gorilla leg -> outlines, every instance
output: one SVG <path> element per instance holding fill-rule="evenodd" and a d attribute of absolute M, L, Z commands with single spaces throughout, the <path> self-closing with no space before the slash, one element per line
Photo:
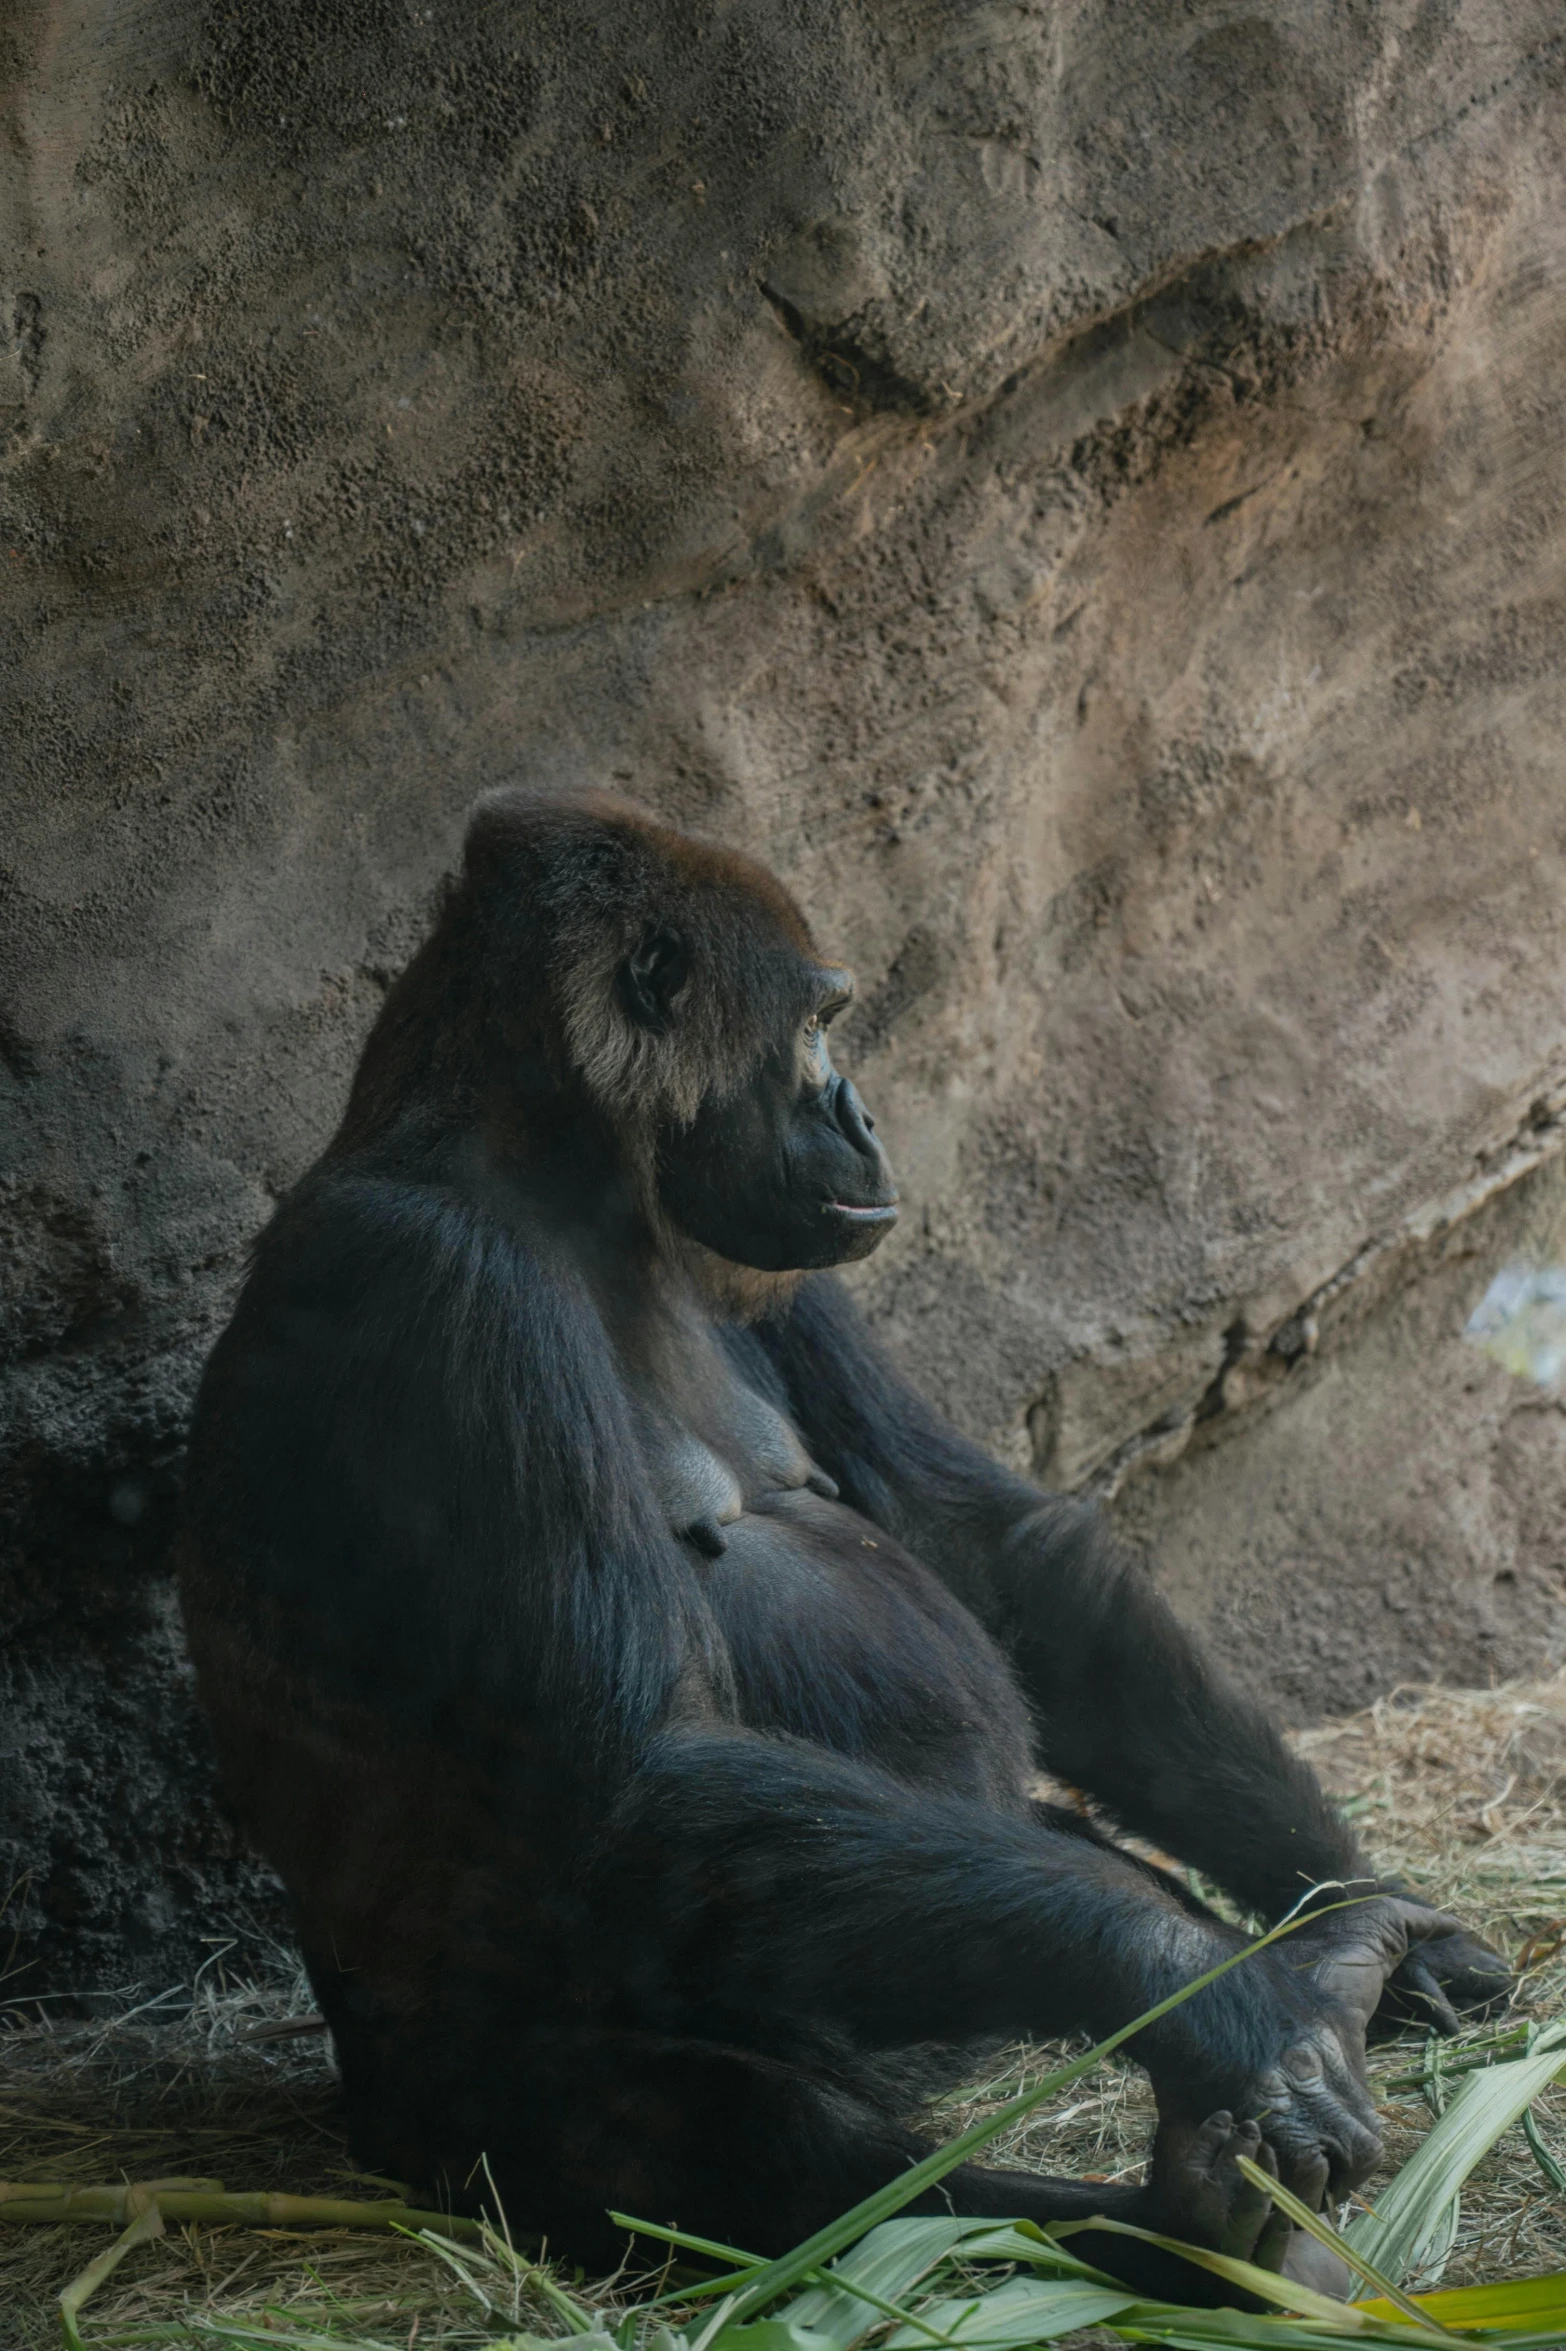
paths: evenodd
<path fill-rule="evenodd" d="M 794 2065 L 710 2043 L 617 2031 L 534 2031 L 486 2057 L 482 2106 L 446 2095 L 428 2103 L 441 2117 L 441 2141 L 427 2141 L 414 2173 L 437 2184 L 458 2207 L 475 2208 L 486 2189 L 475 2151 L 482 2149 L 510 2226 L 593 2268 L 613 2269 L 627 2248 L 608 2211 L 699 2234 L 768 2257 L 787 2250 L 919 2160 L 930 2147 L 855 2091 Z M 1173 2143 L 1161 2133 L 1150 2185 L 1098 2184 L 962 2165 L 905 2207 L 907 2211 L 1052 2221 L 1103 2216 L 1250 2254 L 1267 2221 L 1267 2198 L 1248 2187 L 1231 2158 L 1236 2145 L 1256 2154 L 1260 2133 L 1224 2115 Z M 1112 2234 L 1082 2231 L 1070 2249 L 1145 2295 L 1199 2302 L 1233 2300 L 1235 2292 L 1178 2257 Z M 360 2159 L 379 2167 L 385 2151 L 365 2142 Z"/>
<path fill-rule="evenodd" d="M 1117 1846 L 1088 1816 L 1069 1807 L 1034 1798 L 1030 1808 L 1040 1826 L 1055 1833 L 1076 1838 L 1127 1861 L 1191 1915 L 1203 1919 L 1215 1920 L 1218 1914 L 1174 1872 Z"/>
<path fill-rule="evenodd" d="M 1058 1833 L 1036 1819 L 913 1790 L 872 1768 L 794 1741 L 703 1731 L 661 1741 L 625 1800 L 591 1886 L 579 1962 L 601 2012 L 626 2025 L 736 2046 L 815 2067 L 838 2049 L 886 2050 L 999 2036 L 1111 2032 L 1244 1946 L 1234 1929 L 1183 1908 L 1157 1876 L 1096 1839 Z M 1373 2107 L 1356 2066 L 1363 2052 L 1338 2048 L 1336 2013 L 1314 1992 L 1308 1967 L 1262 1953 L 1140 2034 L 1132 2052 L 1150 2069 L 1165 2117 L 1193 2127 L 1220 2110 L 1265 2121 L 1288 2183 L 1319 2186 L 1323 2154 L 1339 2192 L 1365 2175 L 1380 2152 Z"/>

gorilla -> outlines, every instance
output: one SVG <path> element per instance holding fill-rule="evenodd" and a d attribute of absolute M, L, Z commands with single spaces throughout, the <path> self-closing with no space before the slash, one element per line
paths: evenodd
<path fill-rule="evenodd" d="M 769 873 L 602 793 L 482 798 L 431 936 L 391 990 L 362 1056 L 341 1129 L 265 1230 L 194 1412 L 180 1548 L 187 1631 L 231 1803 L 284 1882 L 337 2058 L 357 2159 L 473 2209 L 487 2170 L 511 2224 L 579 2263 L 612 2267 L 625 2249 L 612 2209 L 769 2254 L 789 2247 L 920 2157 L 919 2101 L 999 2038 L 1109 2033 L 1246 1942 L 1180 1878 L 1117 1846 L 1116 1827 L 1193 1867 L 1252 1919 L 1275 1922 L 1315 1889 L 1364 1882 L 1136 2037 L 1161 2118 L 1146 2183 L 1095 2184 L 964 2165 L 911 2209 L 1132 2222 L 1282 2267 L 1307 2253 L 1232 2160 L 1247 2150 L 1316 2208 L 1367 2175 L 1379 2148 L 1363 2053 L 1372 2014 L 1452 2014 L 1506 1995 L 1495 1954 L 1368 1871 L 1347 1827 L 1265 1716 L 1226 1683 L 1085 1506 L 1043 1493 L 954 1432 L 880 1354 L 831 1268 L 868 1256 L 897 1221 L 897 1189 L 872 1117 L 830 1058 L 827 1030 L 854 990 Z M 1073 2248 L 1142 2291 L 1233 2298 L 1208 2275 L 1130 2237 L 1084 2232 Z M 1087 1795 L 1093 1818 L 1033 1795 L 1041 1770 Z"/>

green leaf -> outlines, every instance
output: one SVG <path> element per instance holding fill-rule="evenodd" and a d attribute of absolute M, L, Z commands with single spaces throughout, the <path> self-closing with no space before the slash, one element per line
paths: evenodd
<path fill-rule="evenodd" d="M 1172 2305 L 1144 2305 L 1110 2325 L 1110 2331 L 1127 2341 L 1157 2343 L 1171 2346 L 1173 2351 L 1309 2351 L 1309 2347 L 1339 2345 L 1365 2351 L 1368 2344 L 1401 2346 L 1414 2351 L 1432 2339 L 1401 2324 L 1368 2322 L 1364 2331 L 1346 2333 L 1272 2314 L 1242 2312 L 1231 2308 L 1188 2309 Z M 1509 2346 L 1509 2351 L 1522 2351 L 1521 2344 Z"/>
<path fill-rule="evenodd" d="M 949 2214 L 927 2218 L 901 2218 L 879 2225 L 828 2270 L 826 2283 L 810 2288 L 788 2304 L 789 2322 L 809 2329 L 846 2351 L 884 2322 L 882 2312 L 864 2298 L 865 2292 L 892 2303 L 934 2268 L 974 2226 Z"/>
<path fill-rule="evenodd" d="M 895 2216 L 916 2197 L 1063 2088 L 1090 2072 L 1103 2058 L 1199 1992 L 1305 1922 L 1293 1914 L 1264 1935 L 1195 1978 L 1073 2060 L 1052 2070 L 1026 2091 L 920 2161 L 785 2254 L 766 2264 L 736 2290 L 732 2324 L 766 2307 L 880 2223 Z M 1358 1907 L 1358 1896 L 1329 1908 Z M 1320 1908 L 1310 1915 L 1316 1922 L 1327 1912 Z"/>
<path fill-rule="evenodd" d="M 518 2333 L 493 2340 L 487 2346 L 487 2351 L 557 2351 L 561 2338 L 527 2333 Z M 600 2327 L 574 2337 L 574 2341 L 584 2351 L 618 2351 L 613 2338 Z"/>
<path fill-rule="evenodd" d="M 712 2351 L 833 2351 L 831 2339 L 783 2318 L 770 2318 L 747 2324 L 725 2326 L 711 2339 Z"/>
<path fill-rule="evenodd" d="M 1128 2341 L 1158 2343 L 1193 2351 L 1307 2351 L 1308 2346 L 1342 2343 L 1363 2351 L 1367 2341 L 1416 2343 L 1422 2340 L 1405 2329 L 1396 2339 L 1388 2333 L 1335 2336 L 1331 2331 L 1311 2326 L 1307 2332 L 1296 2319 L 1263 2313 L 1246 2313 L 1231 2308 L 1189 2309 L 1173 2305 L 1142 2305 L 1108 2330 Z"/>
<path fill-rule="evenodd" d="M 1458 2332 L 1481 2328 L 1503 2330 L 1538 2330 L 1556 2328 L 1566 2337 L 1566 2271 L 1533 2278 L 1448 2289 L 1415 2297 L 1421 2309 L 1445 2327 Z M 1376 2316 L 1390 2314 L 1391 2305 L 1373 2300 L 1360 2306 Z"/>
<path fill-rule="evenodd" d="M 890 2335 L 885 2351 L 929 2351 L 932 2328 L 949 2344 L 1019 2346 L 1048 2342 L 1080 2328 L 1101 2324 L 1134 2307 L 1139 2297 L 1126 2289 L 1071 2280 L 1045 2281 L 1029 2278 L 1011 2280 L 989 2291 L 924 2305 L 918 2313 L 922 2326 L 905 2325 Z"/>
<path fill-rule="evenodd" d="M 965 2235 L 962 2244 L 963 2260 L 991 2260 L 1012 2263 L 1025 2262 L 1058 2275 L 1080 2277 L 1095 2283 L 1115 2283 L 1067 2249 L 1063 2243 L 1029 2218 L 1000 2224 L 990 2221 L 965 2223 L 975 2234 Z"/>
<path fill-rule="evenodd" d="M 1089 2223 L 1071 2223 L 1068 2228 L 1085 2227 L 1133 2238 L 1175 2254 L 1250 2295 L 1254 2295 L 1325 2326 L 1329 2336 L 1334 2332 L 1349 2340 L 1363 2332 L 1365 2323 L 1356 2305 L 1345 2304 L 1310 2287 L 1264 2269 L 1246 2260 L 1200 2247 L 1125 2223 L 1100 2220 Z M 1434 2328 L 1427 2333 L 1419 2329 L 1417 2338 L 1432 2343 L 1440 2338 Z M 1405 2335 L 1413 2335 L 1415 2330 L 1404 2327 Z"/>
<path fill-rule="evenodd" d="M 1530 2104 L 1565 2069 L 1566 2025 L 1564 2021 L 1545 2030 L 1527 2055 L 1470 2073 L 1412 2158 L 1377 2197 L 1374 2209 L 1358 2217 L 1344 2234 L 1346 2244 L 1398 2283 L 1441 2260 L 1451 2241 L 1460 2189 L 1474 2167 Z"/>
<path fill-rule="evenodd" d="M 1242 2154 L 1235 2159 L 1242 2174 L 1264 2193 L 1269 2194 L 1276 2210 L 1290 2219 L 1294 2226 L 1314 2238 L 1374 2288 L 1405 2320 L 1419 2327 L 1423 2322 L 1419 2308 L 1396 2283 L 1380 2272 L 1364 2253 L 1349 2245 L 1320 2214 L 1311 2210 L 1275 2176 L 1269 2176 L 1255 2162 Z"/>

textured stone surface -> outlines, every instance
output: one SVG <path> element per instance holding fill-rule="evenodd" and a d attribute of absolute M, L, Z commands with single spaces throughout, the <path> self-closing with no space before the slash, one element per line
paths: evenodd
<path fill-rule="evenodd" d="M 893 1144 L 913 1210 L 864 1283 L 889 1340 L 967 1426 L 1059 1481 L 1100 1485 L 1237 1666 L 1298 1711 L 1353 1703 L 1407 1671 L 1520 1666 L 1566 1639 L 1566 1423 L 1458 1340 L 1492 1265 L 1559 1232 L 1556 1116 L 1566 1083 L 1562 622 L 1566 609 L 1566 36 L 1551 0 L 1067 7 L 744 0 L 712 10 L 334 0 L 16 0 L 0 25 L 0 955 L 0 1302 L 6 1344 L 0 1854 L 33 1990 L 174 1968 L 263 1896 L 210 1810 L 159 1570 L 190 1383 L 252 1231 L 332 1126 L 358 1039 L 413 938 L 473 791 L 513 776 L 603 777 L 779 866 L 863 984 L 843 1045 Z"/>

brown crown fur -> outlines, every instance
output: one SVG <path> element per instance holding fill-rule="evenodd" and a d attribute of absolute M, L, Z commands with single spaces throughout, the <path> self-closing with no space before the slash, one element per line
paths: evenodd
<path fill-rule="evenodd" d="M 564 1090 L 578 1084 L 618 1135 L 627 1168 L 666 1254 L 683 1264 L 713 1305 L 728 1314 L 754 1315 L 786 1296 L 798 1280 L 729 1264 L 668 1228 L 653 1184 L 653 1138 L 660 1123 L 689 1121 L 705 1096 L 736 1091 L 773 1032 L 780 980 L 816 958 L 810 931 L 797 905 L 775 877 L 744 855 L 683 836 L 631 802 L 597 788 L 553 794 L 509 786 L 483 795 L 469 813 L 462 872 L 445 884 L 430 935 L 395 982 L 364 1050 L 333 1153 L 357 1149 L 415 1103 L 454 1123 L 476 1116 L 491 1072 L 506 1059 L 536 1053 Z M 617 978 L 625 960 L 655 927 L 677 933 L 689 948 L 689 968 L 668 1029 L 656 1033 L 632 1019 L 620 1001 Z"/>

